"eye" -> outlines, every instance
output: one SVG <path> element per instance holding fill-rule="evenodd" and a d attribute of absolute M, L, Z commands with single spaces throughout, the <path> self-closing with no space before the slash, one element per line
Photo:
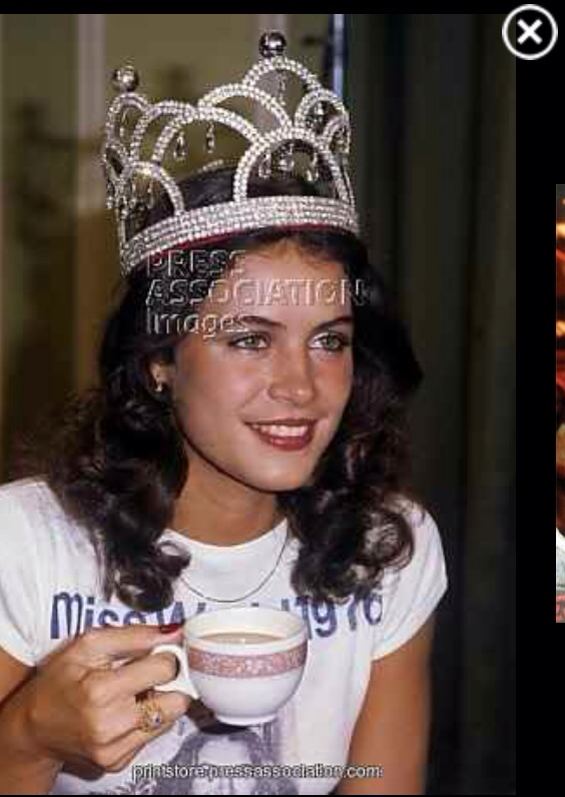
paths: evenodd
<path fill-rule="evenodd" d="M 351 341 L 345 336 L 334 333 L 326 333 L 315 340 L 318 341 L 322 341 L 322 348 L 328 351 L 335 352 L 339 352 L 351 345 Z M 320 346 L 313 345 L 314 348 L 320 348 Z"/>
<path fill-rule="evenodd" d="M 229 343 L 230 346 L 241 349 L 262 349 L 267 347 L 267 343 L 266 336 L 257 333 L 253 333 L 237 339 L 232 339 Z M 262 342 L 266 345 L 258 345 L 259 342 Z"/>

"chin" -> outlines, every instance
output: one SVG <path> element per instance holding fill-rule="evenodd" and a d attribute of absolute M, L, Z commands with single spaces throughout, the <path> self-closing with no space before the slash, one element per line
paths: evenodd
<path fill-rule="evenodd" d="M 312 475 L 312 469 L 305 470 L 300 472 L 291 472 L 288 470 L 275 473 L 269 474 L 264 471 L 260 474 L 255 474 L 246 480 L 248 484 L 256 489 L 268 492 L 279 492 L 295 490 L 307 484 Z"/>

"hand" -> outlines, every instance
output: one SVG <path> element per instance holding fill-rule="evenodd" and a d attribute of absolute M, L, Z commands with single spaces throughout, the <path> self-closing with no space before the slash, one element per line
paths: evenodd
<path fill-rule="evenodd" d="M 123 628 L 92 629 L 49 656 L 40 666 L 36 676 L 29 682 L 28 713 L 29 732 L 40 755 L 64 761 L 90 762 L 107 771 L 118 771 L 124 768 L 147 742 L 170 729 L 175 720 L 186 712 L 191 698 L 178 692 L 152 693 L 152 699 L 161 709 L 164 721 L 157 730 L 149 732 L 140 729 L 141 716 L 135 697 L 157 684 L 165 683 L 175 677 L 177 662 L 172 653 L 149 654 L 150 650 L 164 641 L 175 644 L 182 641 L 182 628 L 172 633 L 160 633 L 158 627 L 137 625 Z M 130 658 L 128 662 L 116 667 L 117 659 Z"/>

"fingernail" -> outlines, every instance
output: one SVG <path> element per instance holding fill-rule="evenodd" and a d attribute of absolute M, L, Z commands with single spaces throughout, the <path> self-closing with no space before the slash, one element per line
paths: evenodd
<path fill-rule="evenodd" d="M 184 625 L 184 621 L 180 621 L 182 622 L 178 622 L 164 625 L 160 625 L 158 628 L 159 632 L 165 634 L 172 633 L 177 631 Z"/>

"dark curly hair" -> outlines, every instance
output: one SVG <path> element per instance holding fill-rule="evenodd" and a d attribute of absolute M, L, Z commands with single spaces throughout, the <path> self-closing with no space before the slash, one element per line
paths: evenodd
<path fill-rule="evenodd" d="M 53 434 L 35 462 L 67 513 L 89 529 L 103 565 L 105 599 L 116 593 L 120 600 L 134 608 L 152 612 L 169 604 L 173 597 L 173 583 L 190 560 L 187 554 L 158 544 L 160 536 L 173 517 L 174 505 L 187 477 L 189 468 L 181 433 L 168 392 L 156 393 L 148 364 L 154 361 L 174 363 L 174 348 L 185 333 L 157 334 L 146 329 L 148 271 L 139 265 L 123 283 L 123 293 L 107 321 L 99 352 L 99 384 L 66 402 Z M 223 249 L 249 250 L 289 238 L 301 249 L 342 262 L 348 280 L 363 280 L 363 301 L 351 301 L 354 319 L 352 392 L 333 440 L 322 455 L 308 484 L 276 495 L 292 532 L 302 544 L 291 578 L 295 590 L 316 600 L 342 600 L 352 593 L 362 596 L 378 583 L 386 567 L 403 567 L 412 556 L 414 543 L 411 528 L 396 499 L 405 494 L 408 459 L 406 404 L 422 375 L 404 327 L 392 307 L 379 273 L 370 263 L 365 245 L 353 234 L 326 229 L 262 229 L 222 240 Z M 182 186 L 188 208 L 230 199 L 234 169 L 226 168 L 183 181 Z M 251 195 L 278 193 L 312 193 L 311 187 L 300 178 L 251 180 Z M 163 198 L 149 213 L 151 224 L 171 211 Z M 137 230 L 149 220 L 137 217 Z M 191 272 L 187 279 L 203 278 Z M 213 243 L 198 250 L 214 249 Z M 368 545 L 368 530 L 374 530 Z"/>

